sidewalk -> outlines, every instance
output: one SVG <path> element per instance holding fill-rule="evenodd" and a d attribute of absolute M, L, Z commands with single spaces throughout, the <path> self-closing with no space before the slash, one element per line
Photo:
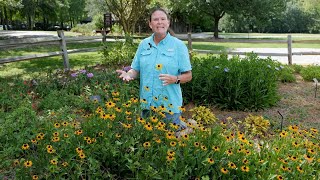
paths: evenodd
<path fill-rule="evenodd" d="M 306 65 L 320 65 L 320 55 L 293 55 L 292 58 L 292 62 L 293 64 Z M 287 48 L 238 48 L 232 51 L 239 52 L 246 52 L 265 53 L 287 53 Z M 306 48 L 293 48 L 292 51 L 293 53 L 304 52 L 320 52 L 320 49 Z M 288 57 L 286 56 L 273 56 L 270 58 L 278 61 L 284 64 L 288 64 Z M 262 58 L 267 58 L 267 56 L 258 56 Z M 239 57 L 243 57 L 242 55 Z"/>

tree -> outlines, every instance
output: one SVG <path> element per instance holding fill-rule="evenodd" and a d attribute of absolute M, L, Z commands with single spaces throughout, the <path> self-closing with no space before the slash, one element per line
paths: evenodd
<path fill-rule="evenodd" d="M 125 0 L 127 1 L 121 0 L 106 0 L 106 3 L 109 10 L 119 21 L 119 23 L 123 28 L 123 29 L 126 34 L 130 34 L 134 32 L 134 29 L 137 22 L 140 19 L 147 9 L 145 8 L 150 4 L 150 0 Z"/>
<path fill-rule="evenodd" d="M 5 30 L 8 30 L 9 20 L 9 13 L 10 12 L 14 10 L 16 10 L 22 7 L 21 0 L 0 0 L 0 16 L 2 24 L 2 25 L 6 25 L 4 27 Z"/>
<path fill-rule="evenodd" d="M 214 23 L 214 37 L 218 39 L 219 27 L 219 22 L 224 15 L 227 14 L 246 17 L 257 17 L 257 19 L 262 18 L 266 18 L 265 14 L 269 15 L 269 12 L 273 13 L 277 11 L 278 7 L 282 7 L 283 5 L 287 0 L 236 0 L 238 1 L 232 0 L 171 0 L 172 4 L 175 4 L 181 8 L 185 9 L 188 15 L 192 17 L 194 16 L 198 16 L 203 13 L 211 17 Z M 197 15 L 194 14 L 196 11 Z"/>

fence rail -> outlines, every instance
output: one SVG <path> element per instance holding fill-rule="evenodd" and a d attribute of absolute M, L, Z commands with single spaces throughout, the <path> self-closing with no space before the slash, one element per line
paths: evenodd
<path fill-rule="evenodd" d="M 34 59 L 48 57 L 58 56 L 62 56 L 65 71 L 70 69 L 68 54 L 83 52 L 93 52 L 98 50 L 102 48 L 86 48 L 67 50 L 67 43 L 87 43 L 100 41 L 105 42 L 106 38 L 119 39 L 123 39 L 123 36 L 106 36 L 105 32 L 101 36 L 79 37 L 65 37 L 63 31 L 57 31 L 58 35 L 57 37 L 48 37 L 32 38 L 16 39 L 0 40 L 0 50 L 4 50 L 20 48 L 28 47 L 38 45 L 59 45 L 61 50 L 56 52 L 49 52 L 40 54 L 36 54 L 4 58 L 0 58 L 0 64 L 21 61 Z M 208 50 L 192 49 L 192 42 L 205 42 L 228 43 L 278 43 L 287 44 L 287 53 L 276 53 L 254 52 L 258 55 L 263 56 L 288 56 L 288 64 L 291 65 L 292 63 L 292 55 L 320 55 L 320 51 L 318 52 L 314 51 L 310 52 L 292 52 L 292 43 L 299 43 L 320 44 L 320 40 L 292 40 L 291 35 L 287 35 L 287 40 L 268 40 L 246 39 L 191 39 L 191 34 L 190 32 L 186 38 L 179 38 L 182 40 L 188 41 L 188 47 L 190 51 L 194 51 L 200 53 L 207 53 L 218 54 L 225 53 L 231 55 L 245 55 L 249 52 L 233 51 L 218 51 Z M 134 37 L 137 38 L 144 38 L 142 37 Z"/>
<path fill-rule="evenodd" d="M 187 38 L 181 38 L 184 40 L 188 41 L 188 47 L 190 51 L 194 51 L 200 53 L 208 53 L 217 54 L 224 53 L 232 55 L 244 55 L 248 53 L 249 52 L 233 51 L 217 51 L 205 50 L 193 49 L 192 46 L 192 42 L 207 42 L 228 43 L 278 43 L 287 44 L 287 53 L 273 53 L 257 52 L 253 52 L 256 54 L 262 56 L 287 56 L 288 58 L 288 64 L 292 66 L 292 56 L 295 55 L 320 55 L 320 51 L 312 51 L 292 52 L 292 43 L 296 43 L 315 44 L 320 44 L 320 40 L 292 40 L 292 36 L 290 35 L 287 36 L 287 40 L 266 40 L 246 39 L 209 39 L 211 40 L 203 39 L 192 39 L 191 34 L 189 32 Z"/>

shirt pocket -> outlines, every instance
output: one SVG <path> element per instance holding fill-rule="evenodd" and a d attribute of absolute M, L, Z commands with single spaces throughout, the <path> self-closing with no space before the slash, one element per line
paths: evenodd
<path fill-rule="evenodd" d="M 143 50 L 140 54 L 140 56 L 141 60 L 140 58 L 141 65 L 150 65 L 152 62 L 152 51 L 150 50 Z"/>
<path fill-rule="evenodd" d="M 177 73 L 179 67 L 178 65 L 178 61 L 175 55 L 175 51 L 165 51 L 161 53 L 161 60 L 164 65 L 166 72 L 167 73 L 172 74 L 176 74 L 176 71 Z"/>

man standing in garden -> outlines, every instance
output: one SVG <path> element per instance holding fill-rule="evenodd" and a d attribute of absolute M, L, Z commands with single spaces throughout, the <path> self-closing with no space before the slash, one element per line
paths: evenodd
<path fill-rule="evenodd" d="M 158 8 L 151 12 L 149 23 L 149 27 L 154 31 L 152 35 L 141 42 L 131 65 L 131 69 L 127 72 L 122 70 L 117 70 L 119 77 L 125 81 L 130 81 L 136 79 L 140 74 L 140 99 L 142 110 L 142 116 L 145 117 L 149 116 L 152 111 L 163 112 L 166 122 L 171 122 L 180 125 L 183 129 L 187 125 L 180 120 L 182 103 L 182 93 L 180 83 L 186 83 L 192 79 L 191 67 L 188 50 L 186 46 L 182 41 L 171 35 L 168 31 L 170 23 L 168 14 L 164 9 Z"/>

